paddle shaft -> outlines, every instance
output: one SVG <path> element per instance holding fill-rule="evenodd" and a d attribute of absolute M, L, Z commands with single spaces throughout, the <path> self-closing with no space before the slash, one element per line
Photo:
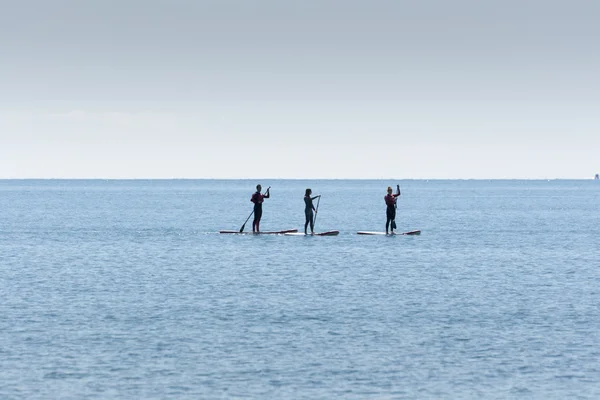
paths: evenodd
<path fill-rule="evenodd" d="M 313 231 L 314 229 L 315 224 L 316 226 L 316 221 L 318 214 L 318 210 L 321 196 L 319 195 L 315 212 L 315 215 L 313 223 Z"/>

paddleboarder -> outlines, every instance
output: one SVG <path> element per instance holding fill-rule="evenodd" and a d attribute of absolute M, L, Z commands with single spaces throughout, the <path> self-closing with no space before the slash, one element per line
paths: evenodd
<path fill-rule="evenodd" d="M 260 227 L 259 229 L 260 222 L 262 215 L 262 204 L 265 198 L 270 198 L 270 187 L 266 190 L 265 194 L 261 194 L 262 188 L 260 184 L 256 186 L 257 191 L 253 194 L 250 201 L 254 203 L 254 218 L 252 226 L 253 233 L 260 233 Z"/>
<path fill-rule="evenodd" d="M 305 204 L 305 216 L 306 218 L 304 228 L 304 233 L 307 234 L 307 228 L 310 223 L 311 234 L 314 234 L 314 219 L 313 210 L 316 214 L 317 211 L 313 204 L 313 200 L 322 196 L 318 195 L 311 198 L 312 190 L 308 187 L 305 192 L 304 200 Z"/>
<path fill-rule="evenodd" d="M 387 207 L 386 212 L 386 234 L 388 234 L 388 228 L 391 228 L 391 233 L 393 234 L 396 227 L 395 219 L 396 215 L 396 206 L 397 198 L 401 195 L 399 185 L 397 185 L 397 193 L 393 195 L 393 191 L 390 185 L 387 189 L 387 194 L 384 198 Z"/>

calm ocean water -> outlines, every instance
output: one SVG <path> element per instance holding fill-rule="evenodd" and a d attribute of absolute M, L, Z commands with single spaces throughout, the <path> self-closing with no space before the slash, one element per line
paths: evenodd
<path fill-rule="evenodd" d="M 600 183 L 594 181 L 469 181 L 229 180 L 116 181 L 0 180 L 0 399 L 304 398 L 308 399 L 355 398 L 600 398 Z M 272 198 L 265 201 L 262 230 L 303 228 L 303 190 L 308 187 L 321 197 L 316 231 L 340 229 L 339 237 L 219 235 L 219 229 L 239 229 L 252 210 L 250 197 L 257 183 L 271 187 Z M 422 236 L 357 236 L 356 230 L 385 230 L 385 187 L 401 184 L 397 222 L 399 230 L 422 229 Z"/>

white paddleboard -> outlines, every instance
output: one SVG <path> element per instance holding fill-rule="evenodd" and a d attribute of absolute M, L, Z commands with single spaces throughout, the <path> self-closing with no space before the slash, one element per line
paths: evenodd
<path fill-rule="evenodd" d="M 289 230 L 273 231 L 262 231 L 258 233 L 253 233 L 252 231 L 248 231 L 242 232 L 230 230 L 222 230 L 218 233 L 223 234 L 262 234 L 260 235 L 269 234 L 281 234 L 292 233 L 297 232 L 297 229 L 287 229 Z"/>
<path fill-rule="evenodd" d="M 360 235 L 386 235 L 390 236 L 395 235 L 420 235 L 421 231 L 419 230 L 413 230 L 415 231 L 401 232 L 395 232 L 392 234 L 386 234 L 386 232 L 370 231 L 358 231 L 357 234 Z"/>
<path fill-rule="evenodd" d="M 334 236 L 339 234 L 339 231 L 335 230 L 332 231 L 322 232 L 312 234 L 305 234 L 302 232 L 292 232 L 286 233 L 283 235 L 292 236 Z"/>

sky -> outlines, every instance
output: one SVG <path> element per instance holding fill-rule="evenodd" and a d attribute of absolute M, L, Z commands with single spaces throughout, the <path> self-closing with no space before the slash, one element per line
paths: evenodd
<path fill-rule="evenodd" d="M 302 0 L 0 0 L 0 178 L 212 178 L 453 179 L 590 179 L 600 171 L 600 2 L 596 0 Z"/>

